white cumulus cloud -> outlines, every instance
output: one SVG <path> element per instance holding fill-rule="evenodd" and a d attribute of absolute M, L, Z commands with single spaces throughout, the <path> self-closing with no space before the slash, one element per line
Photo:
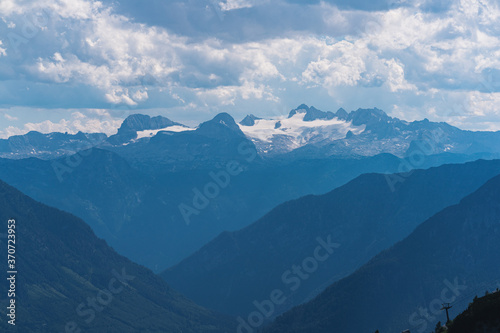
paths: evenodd
<path fill-rule="evenodd" d="M 47 120 L 40 122 L 28 122 L 22 127 L 9 126 L 0 133 L 0 138 L 7 138 L 14 135 L 23 135 L 31 131 L 35 131 L 43 133 L 48 133 L 55 132 L 77 134 L 79 131 L 87 133 L 105 133 L 109 135 L 115 134 L 124 119 L 112 117 L 107 111 L 101 110 L 82 110 L 80 111 L 73 111 L 68 119 L 62 119 L 57 122 Z M 5 114 L 6 118 L 9 115 Z"/>

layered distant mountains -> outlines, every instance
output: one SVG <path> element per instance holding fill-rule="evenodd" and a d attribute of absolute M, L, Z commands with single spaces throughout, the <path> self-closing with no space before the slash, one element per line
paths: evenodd
<path fill-rule="evenodd" d="M 172 289 L 160 278 L 147 269 L 119 255 L 102 240 L 97 238 L 88 226 L 81 220 L 69 214 L 39 203 L 0 181 L 0 218 L 2 229 L 1 248 L 7 250 L 7 225 L 9 220 L 15 219 L 17 271 L 17 279 L 15 284 L 16 326 L 8 325 L 7 292 L 11 286 L 5 277 L 0 285 L 5 292 L 0 299 L 0 332 L 79 332 L 111 333 L 136 332 L 215 332 L 233 332 L 235 323 L 232 319 L 202 308 Z"/>
<path fill-rule="evenodd" d="M 430 332 L 438 321 L 446 322 L 445 312 L 441 310 L 442 305 L 449 303 L 453 306 L 451 315 L 464 310 L 475 295 L 495 290 L 500 286 L 500 185 L 500 176 L 496 176 L 457 204 L 446 208 L 423 223 L 409 236 L 391 248 L 381 253 L 351 275 L 335 283 L 310 302 L 295 308 L 278 318 L 265 332 L 375 332 L 399 333 L 406 329 L 415 332 Z M 498 332 L 498 314 L 488 314 L 499 306 L 492 303 L 489 309 L 483 304 L 485 327 L 475 327 L 475 323 L 480 324 L 481 314 L 468 311 L 470 318 L 463 315 L 450 332 Z M 479 308 L 473 306 L 472 311 Z"/>
<path fill-rule="evenodd" d="M 253 222 L 282 202 L 312 193 L 324 193 L 366 172 L 397 172 L 403 161 L 391 155 L 384 155 L 351 159 L 331 158 L 320 160 L 302 160 L 279 163 L 262 162 L 257 159 L 249 163 L 243 158 L 257 155 L 231 155 L 216 146 L 211 147 L 202 143 L 203 147 L 214 152 L 213 160 L 222 162 L 213 163 L 198 155 L 201 161 L 215 166 L 191 170 L 170 171 L 158 166 L 144 170 L 135 168 L 124 158 L 113 152 L 100 149 L 87 150 L 70 157 L 47 161 L 34 158 L 18 160 L 0 159 L 0 178 L 42 202 L 70 212 L 85 220 L 99 236 L 105 239 L 120 253 L 157 271 L 163 270 L 183 259 L 224 231 L 240 229 Z M 236 161 L 239 157 L 241 162 L 230 175 L 227 170 L 230 161 Z M 425 162 L 430 165 L 443 163 L 442 157 L 434 157 Z M 213 190 L 220 192 L 213 197 Z"/>
<path fill-rule="evenodd" d="M 447 152 L 459 154 L 500 154 L 500 132 L 481 132 L 465 131 L 444 123 L 436 123 L 426 120 L 410 122 L 391 117 L 379 109 L 359 109 L 348 113 L 343 108 L 335 112 L 323 111 L 303 104 L 290 112 L 288 116 L 274 119 L 263 119 L 253 115 L 246 116 L 238 125 L 244 136 L 255 144 L 260 155 L 269 157 L 292 154 L 302 157 L 350 156 L 354 155 L 371 156 L 382 153 L 388 153 L 401 157 L 409 156 L 416 150 L 427 155 Z M 121 147 L 120 151 L 124 156 L 130 153 L 139 159 L 138 151 L 149 140 L 158 142 L 167 140 L 173 143 L 181 142 L 186 132 L 196 130 L 161 116 L 153 117 L 137 114 L 126 118 L 116 134 L 108 137 L 104 134 L 88 134 L 80 133 L 72 135 L 58 133 L 46 134 L 31 132 L 22 136 L 14 136 L 8 139 L 0 140 L 0 157 L 13 158 L 38 157 L 47 159 L 73 153 L 91 146 L 104 148 Z M 228 114 L 218 115 L 219 124 L 227 124 L 230 129 L 234 120 Z M 202 132 L 216 136 L 217 131 L 213 131 L 208 127 Z"/>
<path fill-rule="evenodd" d="M 124 121 L 117 134 L 109 137 L 99 134 L 50 134 L 30 133 L 0 142 L 4 159 L 0 159 L 0 178 L 39 201 L 68 211 L 85 220 L 99 236 L 105 239 L 120 253 L 158 272 L 176 264 L 225 231 L 238 230 L 255 221 L 281 203 L 310 194 L 324 194 L 364 173 L 386 173 L 405 172 L 415 169 L 496 157 L 496 142 L 482 138 L 495 137 L 498 133 L 466 132 L 447 125 L 424 122 L 418 126 L 390 118 L 379 110 L 324 112 L 304 105 L 291 111 L 288 118 L 277 121 L 259 119 L 251 115 L 238 125 L 228 113 L 221 114 L 195 128 L 190 128 L 163 117 L 132 115 Z M 469 138 L 451 149 L 443 143 L 462 135 Z M 403 157 L 385 153 L 369 155 L 373 152 L 391 151 L 397 146 L 403 156 L 411 149 L 415 152 Z M 406 127 L 404 132 L 382 130 L 388 124 Z M 328 149 L 341 142 L 346 151 L 337 153 Z M 271 126 L 271 144 L 260 137 Z M 380 145 L 385 149 L 365 150 L 363 144 Z M 293 150 L 288 149 L 291 138 L 300 144 Z M 474 150 L 474 146 L 487 148 Z M 357 139 L 365 143 L 355 144 Z"/>
<path fill-rule="evenodd" d="M 290 308 L 312 298 L 329 285 L 353 272 L 381 251 L 407 236 L 421 223 L 446 207 L 458 203 L 462 198 L 476 190 L 487 181 L 500 173 L 500 160 L 490 161 L 479 161 L 457 165 L 448 165 L 414 172 L 392 188 L 387 184 L 387 179 L 404 175 L 365 174 L 325 195 L 317 196 L 308 196 L 282 204 L 251 225 L 239 231 L 223 233 L 191 256 L 162 274 L 166 281 L 199 304 L 224 312 L 244 317 L 256 310 L 254 303 L 269 299 L 271 291 L 281 289 L 286 301 L 276 305 L 270 317 L 276 316 Z M 327 243 L 328 238 L 334 244 L 329 255 L 323 249 L 320 255 L 328 257 L 324 260 L 311 259 L 318 245 Z M 442 242 L 446 242 L 445 234 Z"/>
<path fill-rule="evenodd" d="M 500 132 L 478 132 L 464 131 L 444 123 L 436 123 L 426 120 L 410 122 L 391 117 L 379 109 L 360 109 L 347 113 L 344 109 L 340 109 L 336 112 L 325 112 L 303 104 L 290 112 L 288 118 L 272 120 L 261 119 L 252 115 L 248 116 L 240 123 L 241 128 L 248 137 L 252 139 L 262 154 L 269 155 L 277 155 L 290 152 L 297 154 L 321 157 L 335 155 L 350 155 L 354 154 L 369 156 L 381 153 L 390 153 L 401 157 L 410 155 L 416 151 L 424 151 L 428 154 L 447 152 L 464 154 L 487 153 L 499 154 L 500 150 Z"/>
<path fill-rule="evenodd" d="M 406 329 L 432 329 L 439 318 L 421 312 L 448 284 L 467 283 L 468 288 L 486 288 L 500 276 L 496 267 L 498 226 L 497 191 L 500 160 L 500 132 L 473 132 L 426 120 L 409 122 L 393 118 L 378 109 L 326 112 L 303 104 L 280 119 L 264 119 L 251 114 L 238 123 L 227 113 L 222 113 L 192 129 L 162 116 L 130 115 L 113 136 L 98 134 L 30 133 L 0 141 L 0 179 L 43 204 L 37 203 L 0 182 L 0 207 L 4 218 L 13 215 L 26 222 L 21 228 L 26 237 L 21 246 L 27 250 L 20 298 L 33 305 L 33 309 L 19 308 L 26 320 L 26 332 L 62 330 L 61 319 L 71 316 L 81 300 L 106 288 L 108 270 L 124 268 L 142 278 L 116 297 L 117 307 L 80 327 L 85 331 L 214 332 L 234 331 L 236 323 L 211 311 L 218 311 L 237 316 L 239 331 L 250 332 L 265 328 L 271 332 L 397 332 Z M 463 292 L 453 311 L 464 310 L 469 299 Z M 197 306 L 170 289 L 170 284 L 201 306 Z M 44 314 L 42 304 L 54 304 L 54 313 Z M 145 304 L 139 312 L 128 314 L 135 304 Z M 130 259 L 162 275 L 161 279 L 147 269 L 126 260 Z M 47 208 L 44 204 L 62 209 L 78 217 Z M 96 238 L 94 232 L 118 253 Z M 155 318 L 146 323 L 147 313 Z"/>
<path fill-rule="evenodd" d="M 13 136 L 7 139 L 0 139 L 0 157 L 16 159 L 35 157 L 46 159 L 56 158 L 61 156 L 74 154 L 76 152 L 94 147 L 104 142 L 107 138 L 106 134 L 99 133 L 95 134 L 88 134 L 80 132 L 74 135 L 65 133 L 54 133 L 44 134 L 33 131 L 23 135 Z"/>

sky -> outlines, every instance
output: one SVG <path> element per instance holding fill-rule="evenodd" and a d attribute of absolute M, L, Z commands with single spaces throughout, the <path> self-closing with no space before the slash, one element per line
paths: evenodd
<path fill-rule="evenodd" d="M 394 117 L 410 121 L 426 118 L 432 121 L 444 121 L 461 128 L 473 130 L 500 130 L 500 1 L 357 0 L 319 1 L 278 0 L 101 0 L 0 0 L 0 139 L 34 130 L 45 132 L 102 132 L 113 135 L 126 115 L 137 113 L 165 116 L 175 121 L 194 126 L 222 112 L 228 112 L 239 122 L 247 113 L 269 118 L 285 115 L 292 109 L 303 103 L 328 111 L 378 107 Z"/>

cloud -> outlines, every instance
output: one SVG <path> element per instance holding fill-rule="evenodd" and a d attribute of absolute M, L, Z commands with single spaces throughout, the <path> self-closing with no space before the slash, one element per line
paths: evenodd
<path fill-rule="evenodd" d="M 245 8 L 250 8 L 254 5 L 252 3 L 256 1 L 244 0 L 225 0 L 227 1 L 222 1 L 218 3 L 222 11 L 228 11 Z"/>
<path fill-rule="evenodd" d="M 7 128 L 0 132 L 0 138 L 7 138 L 14 135 L 23 135 L 31 131 L 35 131 L 43 133 L 49 133 L 53 132 L 68 133 L 74 134 L 80 131 L 86 133 L 105 133 L 109 135 L 116 133 L 123 120 L 121 119 L 112 117 L 108 111 L 100 110 L 82 110 L 72 112 L 69 119 L 62 119 L 57 122 L 54 122 L 50 120 L 34 123 L 35 122 L 28 122 L 21 128 L 13 126 L 8 126 Z M 5 116 L 10 120 L 18 119 L 17 118 L 9 119 L 6 113 Z"/>
<path fill-rule="evenodd" d="M 164 108 L 212 110 L 245 108 L 250 113 L 255 107 L 273 109 L 277 104 L 293 107 L 297 99 L 314 104 L 342 103 L 344 107 L 377 106 L 399 114 L 408 119 L 418 116 L 454 121 L 458 118 L 448 117 L 444 100 L 475 99 L 476 111 L 464 114 L 461 123 L 476 122 L 477 116 L 495 120 L 495 94 L 500 93 L 500 11 L 495 1 L 481 0 L 447 1 L 437 7 L 427 0 L 365 2 L 313 2 L 250 0 L 202 1 L 197 2 L 151 1 L 146 5 L 126 0 L 117 3 L 109 1 L 71 0 L 18 2 L 6 0 L 0 4 L 0 15 L 5 29 L 25 39 L 17 46 L 22 52 L 16 52 L 9 38 L 1 37 L 0 56 L 7 66 L 0 71 L 6 79 L 0 83 L 0 99 L 6 105 L 104 109 L 123 106 L 130 108 Z M 37 33 L 29 39 L 23 32 L 26 28 L 26 19 L 34 24 Z M 214 4 L 225 13 L 222 21 L 215 11 Z M 46 13 L 45 23 L 35 19 L 37 14 Z M 54 122 L 43 126 L 71 126 L 65 123 Z"/>
<path fill-rule="evenodd" d="M 10 121 L 14 121 L 18 120 L 18 118 L 10 115 L 6 113 L 4 114 L 4 118 L 5 118 Z"/>
<path fill-rule="evenodd" d="M 358 49 L 355 44 L 345 41 L 341 41 L 323 48 L 323 54 L 320 55 L 318 60 L 310 62 L 302 75 L 303 82 L 326 86 L 328 88 L 332 88 L 341 85 L 355 86 L 361 79 L 361 74 L 366 71 L 366 65 L 364 60 L 367 50 Z"/>
<path fill-rule="evenodd" d="M 0 39 L 0 56 L 5 56 L 7 55 L 6 50 L 5 48 L 2 48 L 3 43 Z"/>

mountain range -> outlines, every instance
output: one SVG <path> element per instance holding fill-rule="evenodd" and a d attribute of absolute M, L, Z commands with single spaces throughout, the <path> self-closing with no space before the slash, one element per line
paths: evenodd
<path fill-rule="evenodd" d="M 444 153 L 470 154 L 483 153 L 499 155 L 500 151 L 500 132 L 477 132 L 461 130 L 446 123 L 437 123 L 426 120 L 409 122 L 388 116 L 385 112 L 379 109 L 359 109 L 348 113 L 342 108 L 335 112 L 319 110 L 303 104 L 290 111 L 288 117 L 281 116 L 274 119 L 265 119 L 252 115 L 248 115 L 235 127 L 233 118 L 227 114 L 220 114 L 216 118 L 219 124 L 227 124 L 234 132 L 238 126 L 245 137 L 255 144 L 260 156 L 271 158 L 292 153 L 304 157 L 350 156 L 354 155 L 371 156 L 382 153 L 388 153 L 401 157 L 409 156 L 416 150 L 424 151 L 426 155 Z M 194 131 L 204 127 L 203 134 L 218 133 L 218 129 L 211 129 L 212 122 L 206 122 L 194 129 L 161 116 L 151 117 L 146 115 L 136 114 L 126 118 L 117 132 L 109 137 L 105 134 L 83 134 L 71 135 L 59 133 L 43 134 L 35 132 L 0 140 L 0 157 L 13 158 L 38 157 L 48 159 L 77 152 L 84 147 L 118 148 L 124 157 L 131 153 L 137 156 L 144 143 L 155 138 L 159 141 L 182 142 L 185 132 Z"/>
<path fill-rule="evenodd" d="M 225 231 L 238 230 L 255 221 L 281 203 L 310 194 L 322 194 L 342 185 L 364 173 L 374 172 L 383 173 L 406 172 L 416 168 L 426 168 L 447 163 L 460 163 L 483 158 L 492 158 L 495 154 L 487 151 L 475 154 L 444 153 L 429 155 L 438 150 L 433 148 L 439 146 L 429 141 L 430 146 L 415 144 L 417 153 L 403 158 L 388 154 L 365 156 L 355 154 L 330 156 L 310 154 L 306 151 L 312 144 L 281 155 L 259 154 L 259 144 L 242 130 L 249 126 L 237 124 L 231 115 L 222 113 L 193 130 L 166 118 L 135 115 L 128 117 L 114 136 L 107 138 L 102 135 L 96 136 L 101 141 L 96 147 L 63 156 L 66 151 L 56 148 L 72 144 L 76 147 L 89 148 L 75 144 L 74 137 L 64 134 L 53 152 L 57 158 L 48 160 L 50 153 L 43 153 L 44 159 L 36 153 L 42 142 L 61 135 L 36 135 L 41 141 L 31 140 L 25 148 L 30 150 L 32 158 L 0 158 L 0 178 L 41 202 L 67 211 L 85 220 L 99 237 L 103 238 L 121 254 L 158 272 L 176 264 Z M 309 124 L 324 120 L 347 119 L 361 126 L 369 125 L 371 117 L 365 118 L 358 112 L 325 113 L 310 107 L 304 115 L 304 106 L 289 113 L 291 122 Z M 84 142 L 86 137 L 82 132 L 78 137 Z M 233 175 L 226 173 L 229 166 Z"/>
<path fill-rule="evenodd" d="M 451 303 L 455 314 L 465 309 L 474 296 L 485 291 L 492 291 L 500 286 L 500 190 L 500 176 L 495 176 L 476 191 L 463 199 L 457 204 L 444 209 L 420 225 L 406 238 L 387 250 L 382 252 L 349 276 L 333 284 L 310 302 L 299 306 L 279 317 L 263 332 L 374 332 L 377 328 L 380 332 L 397 333 L 409 328 L 411 332 L 427 332 L 433 329 L 438 321 L 446 322 L 445 312 L 441 310 L 442 304 Z"/>
<path fill-rule="evenodd" d="M 0 180 L 0 219 L 3 231 L 7 231 L 8 220 L 15 220 L 16 275 L 15 300 L 17 332 L 120 332 L 230 332 L 235 322 L 230 318 L 200 307 L 175 291 L 151 271 L 119 255 L 102 240 L 97 238 L 86 223 L 72 215 L 44 205 L 35 201 Z M 0 299 L 0 331 L 10 333 L 12 326 L 7 323 L 9 302 L 5 291 Z M 0 243 L 2 249 L 7 249 L 7 234 L 1 234 Z M 11 287 L 11 282 L 4 278 L 1 285 L 6 292 Z"/>
<path fill-rule="evenodd" d="M 95 148 L 73 155 L 53 160 L 43 160 L 34 158 L 17 160 L 0 158 L 0 178 L 43 203 L 68 211 L 85 220 L 99 236 L 105 239 L 120 253 L 157 271 L 165 269 L 181 260 L 225 230 L 237 230 L 251 223 L 282 202 L 311 193 L 323 193 L 346 182 L 362 173 L 396 171 L 401 163 L 400 159 L 389 155 L 352 159 L 301 160 L 279 164 L 275 163 L 246 162 L 241 156 L 227 155 L 220 164 L 224 169 L 216 167 L 203 169 L 166 171 L 159 167 L 145 171 L 134 167 L 124 158 L 113 152 Z M 222 174 L 224 188 L 220 187 L 218 195 L 201 206 L 194 200 L 204 194 L 197 194 L 209 184 L 214 183 L 213 176 Z M 243 160 L 240 165 L 243 171 L 227 179 L 223 177 L 229 162 L 239 157 Z M 214 148 L 213 160 L 223 160 L 224 151 Z M 189 208 L 198 209 L 191 215 Z M 429 159 L 430 164 L 437 162 Z"/>
<path fill-rule="evenodd" d="M 102 133 L 91 134 L 79 132 L 77 134 L 59 133 L 54 133 L 44 134 L 35 131 L 31 131 L 24 135 L 18 135 L 12 136 L 7 139 L 0 139 L 0 157 L 15 159 L 19 159 L 33 157 L 44 159 L 51 159 L 67 155 L 71 155 L 79 151 L 91 148 L 100 144 L 106 140 L 107 135 Z"/>
<path fill-rule="evenodd" d="M 161 116 L 132 115 L 125 119 L 116 134 L 60 133 L 43 134 L 34 132 L 0 141 L 0 178 L 10 185 L 0 183 L 1 205 L 7 215 L 30 222 L 20 228 L 29 243 L 24 244 L 28 277 L 20 276 L 20 284 L 28 287 L 18 296 L 33 308 L 19 308 L 20 315 L 28 318 L 25 328 L 42 327 L 38 331 L 62 330 L 60 315 L 67 317 L 79 306 L 78 299 L 106 290 L 106 277 L 119 271 L 118 264 L 146 280 L 131 283 L 132 290 L 116 296 L 117 306 L 88 325 L 77 313 L 76 319 L 83 330 L 210 332 L 233 330 L 250 332 L 262 329 L 272 332 L 374 331 L 397 332 L 411 326 L 412 331 L 427 329 L 440 316 L 423 316 L 421 311 L 444 286 L 467 284 L 471 288 L 488 288 L 498 272 L 487 268 L 498 258 L 483 251 L 496 240 L 497 226 L 488 219 L 494 218 L 495 180 L 500 171 L 500 132 L 473 132 L 426 120 L 409 122 L 390 117 L 379 109 L 327 112 L 302 104 L 286 117 L 264 119 L 251 114 L 238 123 L 227 113 L 219 114 L 194 129 Z M 446 212 L 458 210 L 461 221 L 449 240 L 443 225 L 452 228 Z M 453 310 L 465 310 L 469 295 L 463 294 Z M 364 302 L 363 317 L 358 324 L 355 301 Z M 144 311 L 129 316 L 130 307 L 144 301 Z M 53 302 L 56 314 L 44 314 L 41 306 Z M 370 307 L 398 309 L 385 316 L 379 311 L 370 312 Z M 147 312 L 161 318 L 143 322 Z M 40 203 L 27 198 L 9 186 L 17 188 Z M 487 221 L 484 230 L 472 223 Z M 237 322 L 214 311 L 236 316 Z M 170 288 L 170 284 L 200 306 Z M 406 295 L 404 288 L 416 289 Z M 74 216 L 43 205 L 67 211 Z M 437 262 L 448 257 L 452 262 Z M 372 282 L 376 290 L 366 287 Z M 482 195 L 485 207 L 479 204 Z"/>
<path fill-rule="evenodd" d="M 166 281 L 199 304 L 229 314 L 245 316 L 255 310 L 255 303 L 269 298 L 269 294 L 275 289 L 283 289 L 287 300 L 274 309 L 271 318 L 312 298 L 329 285 L 353 272 L 377 254 L 407 236 L 421 223 L 446 207 L 457 203 L 464 197 L 477 189 L 492 177 L 500 174 L 500 160 L 488 161 L 482 160 L 464 164 L 446 165 L 426 170 L 417 170 L 391 188 L 386 180 L 399 175 L 365 174 L 326 194 L 318 196 L 309 195 L 280 205 L 251 225 L 238 231 L 223 233 L 182 262 L 162 273 Z M 313 273 L 307 274 L 294 268 L 304 266 L 319 244 L 330 243 L 338 244 L 326 261 L 317 262 Z"/>
<path fill-rule="evenodd" d="M 239 124 L 225 112 L 193 129 L 161 116 L 132 115 L 125 119 L 117 133 L 109 137 L 104 134 L 30 133 L 0 141 L 0 178 L 43 204 L 35 203 L 1 182 L 6 214 L 33 221 L 24 232 L 31 245 L 22 245 L 34 254 L 26 254 L 30 278 L 21 277 L 20 284 L 30 286 L 19 298 L 34 306 L 38 315 L 42 303 L 54 302 L 58 312 L 67 316 L 78 298 L 105 289 L 105 266 L 117 271 L 116 262 L 146 279 L 144 284 L 133 285 L 129 300 L 120 300 L 120 305 L 98 321 L 77 324 L 85 329 L 133 331 L 144 327 L 156 331 L 223 332 L 234 326 L 235 322 L 212 311 L 236 315 L 239 330 L 265 329 L 274 332 L 349 331 L 359 290 L 371 293 L 365 286 L 379 271 L 358 275 L 374 266 L 401 278 L 402 274 L 414 274 L 403 286 L 417 289 L 429 282 L 429 290 L 406 298 L 385 297 L 382 307 L 399 308 L 386 316 L 367 315 L 353 330 L 398 332 L 409 325 L 416 331 L 425 327 L 421 317 L 405 317 L 405 312 L 425 303 L 444 281 L 469 281 L 470 287 L 487 287 L 497 272 L 466 274 L 477 269 L 489 271 L 481 259 L 463 274 L 457 267 L 471 265 L 469 252 L 476 256 L 485 248 L 460 247 L 452 238 L 454 264 L 442 266 L 456 275 L 443 277 L 432 258 L 427 263 L 415 255 L 419 248 L 397 252 L 424 226 L 444 224 L 437 217 L 449 207 L 460 207 L 478 193 L 497 195 L 477 189 L 500 172 L 500 147 L 499 132 L 471 132 L 428 120 L 409 122 L 390 117 L 379 109 L 327 112 L 302 104 L 284 117 L 268 120 L 249 114 Z M 20 314 L 29 318 L 26 328 L 61 329 L 44 320 L 59 324 L 58 314 L 31 316 L 31 310 L 20 308 Z M 152 321 L 151 325 L 141 322 L 144 314 L 128 315 L 129 302 L 145 302 L 145 310 L 167 319 Z M 469 237 L 490 243 L 495 236 L 495 226 L 487 236 L 472 227 Z M 390 275 L 375 281 L 378 291 L 392 292 Z M 54 263 L 43 267 L 39 249 L 48 249 L 42 256 L 55 258 Z M 373 306 L 385 296 L 367 297 L 364 307 Z M 387 260 L 405 263 L 397 273 Z M 46 218 L 64 222 L 59 231 Z M 197 305 L 170 289 L 171 285 L 201 306 Z M 425 234 L 418 244 L 437 240 Z M 65 210 L 77 217 L 48 208 L 44 204 Z M 90 250 L 104 259 L 94 262 L 91 258 Z M 404 294 L 402 287 L 396 284 L 394 292 Z M 81 218 L 92 228 L 83 229 Z M 454 309 L 465 309 L 465 304 L 457 304 Z M 41 241 L 30 233 L 42 235 Z M 434 250 L 446 251 L 435 244 Z M 67 297 L 68 291 L 79 297 Z M 151 271 L 128 260 L 147 266 Z M 409 269 L 419 266 L 422 272 Z"/>
<path fill-rule="evenodd" d="M 444 123 L 437 123 L 426 120 L 409 122 L 388 116 L 385 112 L 379 109 L 360 109 L 347 113 L 344 109 L 340 109 L 336 112 L 325 112 L 303 104 L 289 112 L 288 118 L 272 120 L 261 119 L 251 115 L 247 117 L 240 123 L 240 127 L 248 137 L 252 139 L 262 154 L 272 156 L 291 152 L 302 155 L 325 156 L 338 155 L 356 155 L 370 156 L 382 153 L 390 153 L 400 157 L 409 156 L 417 151 L 423 151 L 427 154 L 434 154 L 446 152 L 465 154 L 484 153 L 486 152 L 496 154 L 500 153 L 500 132 L 478 132 L 464 131 Z"/>

